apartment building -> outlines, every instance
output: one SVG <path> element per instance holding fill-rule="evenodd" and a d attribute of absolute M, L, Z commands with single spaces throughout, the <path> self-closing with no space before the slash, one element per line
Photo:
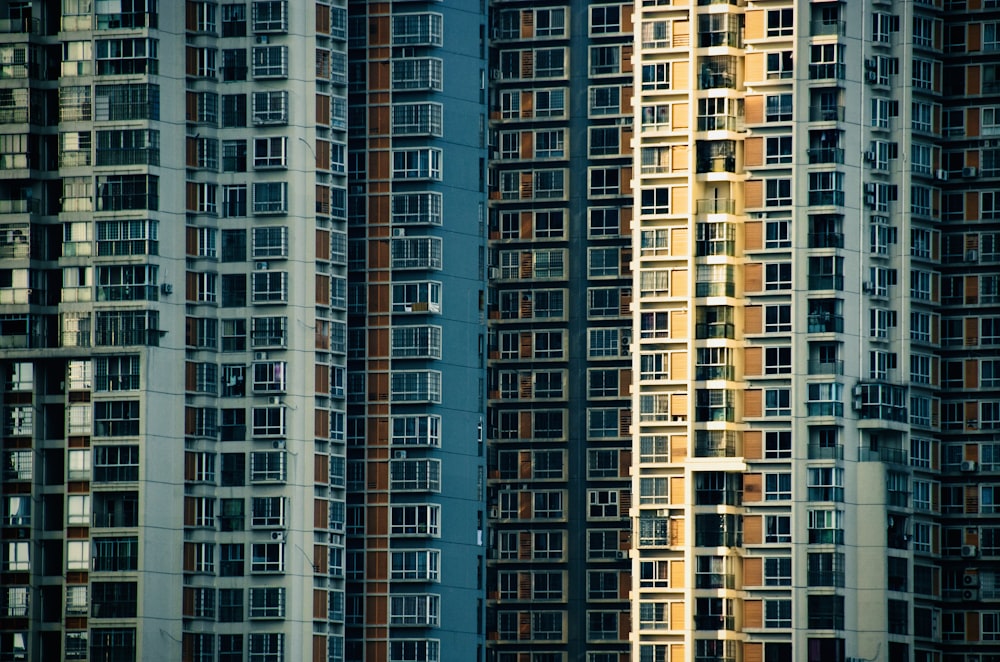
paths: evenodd
<path fill-rule="evenodd" d="M 492 2 L 490 70 L 490 254 L 488 414 L 490 534 L 488 584 L 488 659 L 497 662 L 616 662 L 629 659 L 630 465 L 631 306 L 632 118 L 632 3 L 503 0 Z"/>
<path fill-rule="evenodd" d="M 346 2 L 66 0 L 0 2 L 0 369 L 2 469 L 0 537 L 0 660 L 415 660 L 462 659 L 485 638 L 473 595 L 483 590 L 485 554 L 483 511 L 485 455 L 482 439 L 485 325 L 485 186 L 472 166 L 485 156 L 485 56 L 481 41 L 458 39 L 442 72 L 442 34 L 485 35 L 483 16 L 455 2 L 352 3 L 350 19 Z M 481 256 L 438 276 L 443 254 Z M 446 585 L 457 600 L 442 600 L 441 569 L 455 568 Z M 457 176 L 440 183 L 446 154 Z"/>
<path fill-rule="evenodd" d="M 680 2 L 646 0 L 636 9 L 636 182 L 633 460 L 633 657 L 638 660 L 831 661 L 876 659 L 959 662 L 995 659 L 998 630 L 995 488 L 995 296 L 994 127 L 999 10 L 993 2 Z"/>
<path fill-rule="evenodd" d="M 397 2 L 352 2 L 349 6 L 347 260 L 348 273 L 347 402 L 347 660 L 405 662 L 484 659 L 486 546 L 485 476 L 486 244 L 486 6 L 464 0 Z"/>

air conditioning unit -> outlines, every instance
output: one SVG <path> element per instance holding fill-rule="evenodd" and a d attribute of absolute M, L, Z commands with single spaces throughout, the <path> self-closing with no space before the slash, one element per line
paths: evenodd
<path fill-rule="evenodd" d="M 968 262 L 978 262 L 978 251 L 973 249 L 966 251 L 965 260 Z"/>
<path fill-rule="evenodd" d="M 872 294 L 875 290 L 875 286 L 873 282 L 867 281 L 862 283 L 862 292 L 866 294 Z"/>
<path fill-rule="evenodd" d="M 500 68 L 493 68 L 490 73 L 491 80 L 503 80 L 503 74 Z"/>
<path fill-rule="evenodd" d="M 627 336 L 622 336 L 621 341 L 621 356 L 630 356 L 631 352 L 630 348 L 631 342 L 631 338 Z"/>
<path fill-rule="evenodd" d="M 877 71 L 866 71 L 866 81 L 873 83 L 878 81 L 878 75 Z"/>
<path fill-rule="evenodd" d="M 657 517 L 668 517 L 670 513 L 669 514 L 669 509 L 658 509 L 655 511 Z"/>
<path fill-rule="evenodd" d="M 488 278 L 491 280 L 496 280 L 500 278 L 500 271 L 499 267 L 491 266 L 488 270 Z"/>
<path fill-rule="evenodd" d="M 876 197 L 873 193 L 865 194 L 865 204 L 869 207 L 874 208 L 876 204 Z"/>
<path fill-rule="evenodd" d="M 271 531 L 271 540 L 279 542 L 285 542 L 286 538 L 286 531 Z"/>
<path fill-rule="evenodd" d="M 979 591 L 976 589 L 962 589 L 962 601 L 977 601 L 979 598 Z"/>
<path fill-rule="evenodd" d="M 866 194 L 874 195 L 877 190 L 877 185 L 874 183 L 865 183 L 865 190 Z"/>
<path fill-rule="evenodd" d="M 977 573 L 967 571 L 963 576 L 963 586 L 967 588 L 974 588 L 979 586 L 979 578 Z"/>
<path fill-rule="evenodd" d="M 975 472 L 977 469 L 977 461 L 966 460 L 961 462 L 960 469 L 963 472 Z"/>
<path fill-rule="evenodd" d="M 620 560 L 627 559 L 628 557 L 628 552 L 623 550 L 620 550 L 616 552 L 616 558 Z"/>
<path fill-rule="evenodd" d="M 407 450 L 395 450 L 392 454 L 393 459 L 405 459 L 407 456 Z"/>
<path fill-rule="evenodd" d="M 269 43 L 269 37 L 266 35 L 260 35 L 255 37 L 255 43 L 260 44 L 265 44 Z"/>
<path fill-rule="evenodd" d="M 272 442 L 272 448 L 277 450 L 281 450 L 285 449 L 286 445 L 286 441 L 282 439 L 283 440 L 276 440 Z"/>
<path fill-rule="evenodd" d="M 268 270 L 269 266 L 269 263 L 265 261 L 259 261 L 255 263 L 255 270 Z"/>
<path fill-rule="evenodd" d="M 978 173 L 976 167 L 964 167 L 962 170 L 962 176 L 966 178 L 975 178 Z"/>
<path fill-rule="evenodd" d="M 254 352 L 254 361 L 262 361 L 266 360 L 270 357 L 267 352 Z"/>
<path fill-rule="evenodd" d="M 863 157 L 866 162 L 874 162 L 876 158 L 876 152 L 872 150 L 868 150 L 863 153 Z"/>
<path fill-rule="evenodd" d="M 489 517 L 492 519 L 498 519 L 499 517 L 499 512 L 498 508 L 494 507 L 489 509 Z"/>
<path fill-rule="evenodd" d="M 878 67 L 878 61 L 874 57 L 869 59 L 865 59 L 864 63 L 866 71 L 877 71 Z"/>
<path fill-rule="evenodd" d="M 936 180 L 944 181 L 948 181 L 949 174 L 947 170 L 941 169 L 937 169 L 934 176 Z"/>
<path fill-rule="evenodd" d="M 978 551 L 976 545 L 963 545 L 961 548 L 961 558 L 972 558 L 977 556 Z"/>
<path fill-rule="evenodd" d="M 171 295 L 173 291 L 173 286 L 169 283 L 162 283 L 160 287 L 161 294 L 166 295 Z"/>
<path fill-rule="evenodd" d="M 392 228 L 392 236 L 397 237 L 401 237 L 406 236 L 406 228 Z"/>

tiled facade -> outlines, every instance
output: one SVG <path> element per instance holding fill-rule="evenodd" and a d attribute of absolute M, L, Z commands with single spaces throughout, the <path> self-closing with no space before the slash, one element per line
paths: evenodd
<path fill-rule="evenodd" d="M 464 84 L 486 72 L 482 43 L 464 40 L 443 87 L 452 97 L 445 115 L 482 115 L 481 128 L 442 114 L 440 59 L 436 84 L 415 90 L 409 66 L 428 61 L 444 35 L 485 33 L 484 16 L 443 2 L 356 3 L 335 2 L 185 2 L 0 2 L 0 143 L 0 362 L 3 378 L 0 660 L 450 660 L 482 645 L 484 562 L 484 522 L 485 452 L 482 439 L 485 327 L 485 186 L 474 168 L 440 185 L 440 159 L 476 163 L 485 158 L 485 91 Z M 482 255 L 437 278 L 443 253 Z M 460 600 L 442 601 L 441 570 L 446 565 L 456 570 L 446 585 Z M 427 156 L 436 153 L 437 177 L 426 175 Z"/>
<path fill-rule="evenodd" d="M 633 652 L 636 660 L 810 660 L 878 659 L 955 662 L 990 658 L 996 635 L 993 491 L 992 316 L 995 261 L 981 250 L 992 245 L 991 139 L 987 135 L 995 100 L 988 84 L 998 57 L 985 40 L 1000 18 L 995 7 L 933 2 L 817 2 L 683 3 L 646 1 L 638 12 L 636 130 L 637 196 L 636 387 L 634 436 L 637 550 L 633 584 Z"/>

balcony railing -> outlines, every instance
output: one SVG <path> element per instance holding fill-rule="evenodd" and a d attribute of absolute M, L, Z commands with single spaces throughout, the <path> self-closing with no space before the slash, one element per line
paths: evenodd
<path fill-rule="evenodd" d="M 845 587 L 845 576 L 843 571 L 829 571 L 809 570 L 807 577 L 807 584 L 811 587 Z"/>
<path fill-rule="evenodd" d="M 727 338 L 731 339 L 735 338 L 735 326 L 731 323 L 696 323 L 696 339 L 723 338 Z"/>
<path fill-rule="evenodd" d="M 707 574 L 696 574 L 696 588 L 709 589 L 733 589 L 735 586 L 735 578 L 733 574 L 727 573 L 709 573 Z"/>
<path fill-rule="evenodd" d="M 735 247 L 737 243 L 733 240 L 727 240 L 722 239 L 718 240 L 698 240 L 696 243 L 696 256 L 712 256 L 719 255 L 732 257 L 736 255 Z"/>
<path fill-rule="evenodd" d="M 696 283 L 696 297 L 730 296 L 735 296 L 735 283 L 727 281 L 725 282 L 700 282 Z"/>
<path fill-rule="evenodd" d="M 719 155 L 699 158 L 696 167 L 696 173 L 717 173 L 724 172 L 735 173 L 736 169 L 736 160 L 734 156 Z"/>
<path fill-rule="evenodd" d="M 807 151 L 810 164 L 833 163 L 840 164 L 844 163 L 844 151 L 842 148 L 830 147 L 823 147 L 819 148 L 809 148 Z"/>
<path fill-rule="evenodd" d="M 811 290 L 843 290 L 844 286 L 844 277 L 840 275 L 809 275 L 808 280 L 808 288 Z"/>
<path fill-rule="evenodd" d="M 809 110 L 809 121 L 814 122 L 843 121 L 845 116 L 845 106 L 833 106 L 821 105 L 819 106 L 811 106 Z"/>
<path fill-rule="evenodd" d="M 809 65 L 809 80 L 828 79 L 836 79 L 843 80 L 846 76 L 846 66 L 841 63 L 820 63 Z"/>
<path fill-rule="evenodd" d="M 808 453 L 808 459 L 843 459 L 843 446 L 839 445 L 833 446 L 821 446 L 817 444 L 809 444 L 807 449 Z"/>
<path fill-rule="evenodd" d="M 736 443 L 734 439 L 720 441 L 712 440 L 696 441 L 695 448 L 695 457 L 737 457 Z"/>
<path fill-rule="evenodd" d="M 844 244 L 844 237 L 843 233 L 835 232 L 821 232 L 817 233 L 810 233 L 808 237 L 809 248 L 843 248 Z"/>
<path fill-rule="evenodd" d="M 696 214 L 735 214 L 735 200 L 730 198 L 717 198 L 713 199 L 699 199 L 696 203 Z"/>
<path fill-rule="evenodd" d="M 837 315 L 829 313 L 821 313 L 817 314 L 810 314 L 808 317 L 808 333 L 838 332 L 843 332 L 844 324 L 844 319 L 842 315 Z"/>
<path fill-rule="evenodd" d="M 839 529 L 809 529 L 808 542 L 812 544 L 843 544 L 844 540 L 844 531 Z"/>
<path fill-rule="evenodd" d="M 28 198 L 20 199 L 0 200 L 0 214 L 40 213 L 40 199 Z"/>
<path fill-rule="evenodd" d="M 863 448 L 859 448 L 859 461 L 880 462 L 884 462 L 892 464 L 903 465 L 908 464 L 908 454 L 906 450 L 894 448 L 881 447 L 877 449 Z M 906 421 L 905 408 L 901 419 L 890 419 Z M 881 406 L 886 407 L 886 405 Z"/>
<path fill-rule="evenodd" d="M 694 617 L 695 621 L 695 629 L 703 631 L 710 630 L 734 630 L 735 624 L 735 618 L 732 616 L 710 615 L 700 615 L 696 614 Z"/>
<path fill-rule="evenodd" d="M 716 115 L 700 116 L 697 119 L 697 131 L 715 131 L 719 130 L 738 131 L 743 131 L 744 118 L 738 116 Z"/>
<path fill-rule="evenodd" d="M 807 402 L 807 416 L 843 416 L 843 403 L 837 402 Z"/>
<path fill-rule="evenodd" d="M 808 200 L 808 204 L 812 206 L 844 206 L 844 191 L 809 191 Z"/>
<path fill-rule="evenodd" d="M 735 371 L 734 367 L 730 365 L 722 365 L 718 366 L 697 366 L 695 380 L 730 380 L 734 379 Z"/>
<path fill-rule="evenodd" d="M 825 361 L 819 360 L 810 360 L 808 363 L 808 374 L 833 374 L 840 375 L 844 374 L 844 360 Z"/>
<path fill-rule="evenodd" d="M 846 31 L 846 21 L 835 21 L 815 20 L 810 23 L 810 31 L 812 36 L 831 35 L 843 35 Z"/>

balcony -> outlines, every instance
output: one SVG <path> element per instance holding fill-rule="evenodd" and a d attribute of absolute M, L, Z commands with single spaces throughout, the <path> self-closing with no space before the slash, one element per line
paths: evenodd
<path fill-rule="evenodd" d="M 814 105 L 809 107 L 809 121 L 814 122 L 822 122 L 843 121 L 845 116 L 845 106 Z"/>
<path fill-rule="evenodd" d="M 831 163 L 840 164 L 844 163 L 844 151 L 842 148 L 830 147 L 820 147 L 818 148 L 809 148 L 807 152 L 810 164 L 824 164 Z"/>
<path fill-rule="evenodd" d="M 846 77 L 846 66 L 841 63 L 818 63 L 816 64 L 810 64 L 808 68 L 810 80 L 833 79 L 844 80 Z"/>
<path fill-rule="evenodd" d="M 709 214 L 735 214 L 736 205 L 734 199 L 728 198 L 716 198 L 712 199 L 700 199 L 696 201 L 696 213 L 700 215 Z"/>
<path fill-rule="evenodd" d="M 742 48 L 742 34 L 738 31 L 719 31 L 701 32 L 698 36 L 698 48 L 704 48 L 726 46 L 734 48 Z"/>
<path fill-rule="evenodd" d="M 808 234 L 808 248 L 844 248 L 844 237 L 843 233 L 837 232 L 816 232 Z"/>
<path fill-rule="evenodd" d="M 5 34 L 41 34 L 41 18 L 24 18 L 0 19 L 0 33 Z"/>
<path fill-rule="evenodd" d="M 31 213 L 36 214 L 40 213 L 40 199 L 30 198 L 12 199 L 0 200 L 0 214 L 18 214 Z"/>

